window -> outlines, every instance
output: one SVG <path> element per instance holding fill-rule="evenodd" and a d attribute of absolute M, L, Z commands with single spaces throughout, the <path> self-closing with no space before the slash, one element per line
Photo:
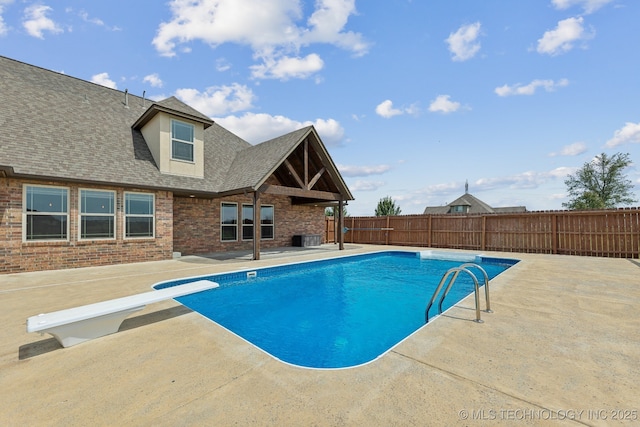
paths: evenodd
<path fill-rule="evenodd" d="M 463 205 L 455 205 L 457 206 L 452 206 L 451 212 L 456 213 L 463 213 L 467 212 L 467 206 Z"/>
<path fill-rule="evenodd" d="M 115 192 L 111 191 L 90 190 L 80 189 L 80 218 L 79 222 L 80 230 L 80 239 L 115 239 Z"/>
<path fill-rule="evenodd" d="M 261 206 L 261 239 L 274 239 L 274 206 Z"/>
<path fill-rule="evenodd" d="M 254 220 L 253 215 L 253 205 L 246 205 L 242 204 L 242 240 L 253 240 L 253 224 Z"/>
<path fill-rule="evenodd" d="M 154 212 L 155 196 L 152 194 L 138 193 L 124 193 L 125 217 L 125 238 L 137 238 L 154 237 L 154 227 L 155 219 Z"/>
<path fill-rule="evenodd" d="M 172 159 L 193 162 L 194 160 L 194 126 L 190 124 L 174 120 L 171 120 Z"/>
<path fill-rule="evenodd" d="M 238 211 L 237 204 L 233 203 L 221 203 L 221 241 L 237 241 L 238 215 Z"/>
<path fill-rule="evenodd" d="M 261 207 L 260 211 L 261 215 L 260 223 L 261 227 L 261 239 L 274 239 L 274 207 L 266 205 Z M 242 240 L 253 240 L 253 205 L 242 205 Z"/>
<path fill-rule="evenodd" d="M 68 240 L 69 211 L 68 206 L 68 188 L 32 186 L 28 185 L 24 187 L 24 196 L 23 211 L 25 227 L 23 229 L 24 239 L 28 241 L 35 240 Z"/>

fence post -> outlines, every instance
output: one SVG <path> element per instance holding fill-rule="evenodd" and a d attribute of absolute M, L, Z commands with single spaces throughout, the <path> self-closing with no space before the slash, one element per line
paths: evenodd
<path fill-rule="evenodd" d="M 559 240 L 557 223 L 558 215 L 553 213 L 552 218 L 552 254 L 557 254 L 558 252 L 558 242 Z"/>
<path fill-rule="evenodd" d="M 388 215 L 387 214 L 386 221 L 386 226 L 387 230 L 385 230 L 385 237 L 386 235 L 385 244 L 388 245 L 389 245 L 389 230 L 390 220 Z"/>
<path fill-rule="evenodd" d="M 482 219 L 482 223 L 481 242 L 481 250 L 484 251 L 486 250 L 486 224 L 487 216 L 483 215 Z"/>

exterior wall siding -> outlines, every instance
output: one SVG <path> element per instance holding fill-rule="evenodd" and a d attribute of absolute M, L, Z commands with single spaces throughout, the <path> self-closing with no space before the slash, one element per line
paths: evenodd
<path fill-rule="evenodd" d="M 254 247 L 252 240 L 241 240 L 241 224 L 238 224 L 238 241 L 221 241 L 221 230 L 220 217 L 221 203 L 238 203 L 238 221 L 241 222 L 241 204 L 253 204 L 252 195 L 244 196 L 240 195 L 214 199 L 182 198 L 178 197 L 174 198 L 174 250 L 185 255 L 244 250 L 250 250 Z M 267 248 L 291 246 L 293 236 L 300 234 L 316 234 L 324 236 L 324 207 L 292 205 L 289 196 L 262 195 L 260 201 L 261 205 L 274 205 L 274 239 L 262 239 L 260 245 L 262 249 Z"/>
<path fill-rule="evenodd" d="M 0 274 L 45 270 L 60 269 L 171 259 L 173 251 L 173 196 L 171 192 L 155 192 L 155 238 L 133 239 L 123 239 L 124 213 L 122 204 L 124 189 L 117 187 L 103 187 L 52 181 L 36 181 L 0 178 L 0 247 Z M 22 242 L 23 225 L 22 221 L 23 199 L 23 188 L 24 184 L 57 186 L 69 188 L 69 241 L 42 241 Z M 87 188 L 116 191 L 116 238 L 112 240 L 79 240 L 78 223 L 78 197 L 80 188 Z M 126 191 L 150 192 L 146 190 L 126 189 Z"/>

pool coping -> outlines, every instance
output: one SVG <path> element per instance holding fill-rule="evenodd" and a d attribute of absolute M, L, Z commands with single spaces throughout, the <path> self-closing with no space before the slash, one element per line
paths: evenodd
<path fill-rule="evenodd" d="M 483 317 L 485 324 L 475 324 L 469 297 L 376 360 L 357 368 L 341 370 L 309 370 L 279 363 L 211 322 L 171 301 L 151 305 L 127 321 L 118 333 L 63 350 L 53 338 L 25 333 L 26 318 L 32 315 L 146 291 L 155 282 L 180 277 L 190 272 L 214 273 L 229 268 L 247 268 L 243 262 L 189 258 L 149 263 L 0 276 L 0 314 L 4 326 L 0 331 L 0 398 L 4 402 L 0 414 L 2 425 L 110 425 L 114 421 L 134 425 L 232 424 L 287 425 L 425 425 L 486 424 L 497 425 L 529 424 L 608 425 L 615 416 L 628 425 L 637 422 L 640 390 L 640 344 L 637 338 L 640 305 L 639 264 L 634 260 L 485 252 L 497 256 L 522 260 L 490 282 L 493 315 Z M 406 250 L 415 248 L 361 245 L 348 247 L 344 254 L 395 249 Z M 299 259 L 331 256 L 332 251 L 310 251 L 294 255 Z M 288 261 L 284 257 L 250 262 L 252 266 L 270 266 Z"/>

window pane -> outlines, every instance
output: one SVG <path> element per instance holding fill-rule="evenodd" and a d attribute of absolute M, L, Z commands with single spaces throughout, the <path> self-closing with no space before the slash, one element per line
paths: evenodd
<path fill-rule="evenodd" d="M 67 213 L 67 189 L 43 187 L 37 187 L 27 186 L 26 193 L 26 212 Z"/>
<path fill-rule="evenodd" d="M 126 222 L 126 237 L 153 237 L 153 218 L 143 217 L 127 217 Z"/>
<path fill-rule="evenodd" d="M 194 142 L 194 127 L 193 125 L 176 121 L 172 121 L 172 139 L 178 139 L 183 141 Z"/>
<path fill-rule="evenodd" d="M 242 208 L 242 223 L 245 224 L 250 225 L 248 224 L 253 224 L 253 206 L 249 205 L 243 205 Z"/>
<path fill-rule="evenodd" d="M 67 238 L 67 215 L 27 215 L 27 219 L 26 240 L 59 240 Z"/>
<path fill-rule="evenodd" d="M 81 239 L 102 238 L 114 238 L 114 217 L 98 216 L 81 216 Z"/>
<path fill-rule="evenodd" d="M 261 226 L 261 239 L 273 239 L 274 237 L 274 227 L 272 226 L 263 226 L 265 225 Z"/>
<path fill-rule="evenodd" d="M 261 207 L 261 224 L 273 224 L 274 222 L 274 210 L 273 206 L 264 206 L 266 207 Z"/>
<path fill-rule="evenodd" d="M 237 240 L 237 234 L 236 236 L 237 231 L 237 227 L 235 226 L 222 226 L 222 240 Z"/>
<path fill-rule="evenodd" d="M 114 214 L 114 193 L 105 191 L 81 190 L 81 213 Z"/>
<path fill-rule="evenodd" d="M 243 225 L 242 228 L 242 239 L 245 240 L 252 240 L 253 238 L 253 226 L 251 225 Z"/>
<path fill-rule="evenodd" d="M 172 143 L 172 158 L 175 159 L 189 161 L 193 161 L 193 144 L 187 143 L 182 142 L 174 140 Z"/>
<path fill-rule="evenodd" d="M 153 195 L 147 194 L 125 194 L 126 215 L 153 215 L 154 211 L 153 203 L 154 199 Z"/>
<path fill-rule="evenodd" d="M 226 225 L 233 224 L 237 224 L 237 205 L 233 204 L 222 204 L 221 211 L 221 223 Z"/>

